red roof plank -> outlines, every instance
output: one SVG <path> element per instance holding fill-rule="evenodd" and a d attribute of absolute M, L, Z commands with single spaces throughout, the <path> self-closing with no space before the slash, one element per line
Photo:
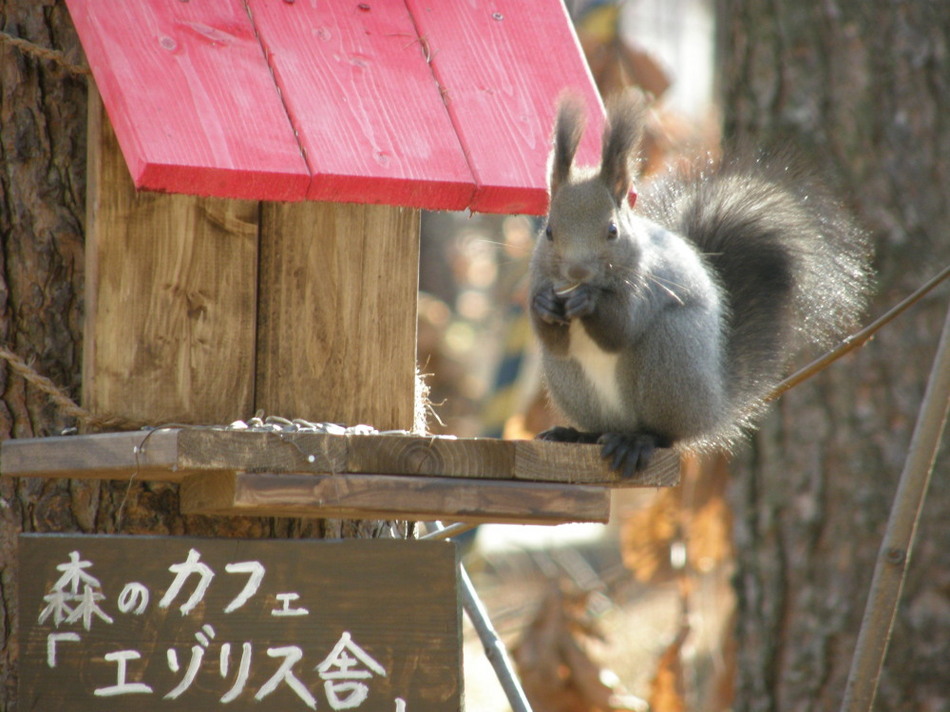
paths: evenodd
<path fill-rule="evenodd" d="M 585 135 L 578 153 L 579 164 L 596 163 L 599 149 L 599 133 L 603 123 L 603 107 L 561 0 L 505 0 L 454 2 L 439 0 L 406 0 L 420 35 L 428 48 L 432 66 L 445 96 L 446 103 L 478 185 L 470 209 L 481 212 L 542 214 L 547 210 L 546 166 L 556 99 L 567 88 L 583 97 L 589 108 L 590 129 Z"/>
<path fill-rule="evenodd" d="M 303 200 L 311 178 L 242 1 L 220 0 L 213 2 L 169 2 L 165 0 L 113 0 L 66 0 L 135 184 L 144 189 L 248 199 Z"/>
<path fill-rule="evenodd" d="M 307 195 L 309 199 L 405 205 L 434 209 L 462 209 L 468 206 L 474 189 L 474 180 L 405 4 L 392 1 L 359 3 L 351 0 L 288 3 L 271 0 L 249 0 L 251 14 L 314 178 Z"/>
<path fill-rule="evenodd" d="M 594 129 L 602 125 L 603 110 L 561 0 L 469 0 L 465 2 L 313 0 L 292 3 L 269 0 L 204 0 L 195 3 L 164 0 L 66 0 L 136 186 L 143 189 L 261 200 L 325 200 L 504 213 L 543 213 L 546 208 L 546 163 L 557 96 L 567 87 L 586 98 Z M 579 162 L 595 162 L 599 131 L 590 131 L 581 144 Z"/>

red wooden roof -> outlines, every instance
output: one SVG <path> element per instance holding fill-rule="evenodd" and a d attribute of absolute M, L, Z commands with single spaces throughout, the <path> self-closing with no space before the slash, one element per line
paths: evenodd
<path fill-rule="evenodd" d="M 144 189 L 245 199 L 334 201 L 396 204 L 431 209 L 465 209 L 502 213 L 543 213 L 546 208 L 546 163 L 556 99 L 568 87 L 584 96 L 591 110 L 591 126 L 600 129 L 602 107 L 561 0 L 219 0 L 66 0 L 136 187 Z M 599 131 L 589 131 L 580 149 L 580 162 L 595 162 Z"/>

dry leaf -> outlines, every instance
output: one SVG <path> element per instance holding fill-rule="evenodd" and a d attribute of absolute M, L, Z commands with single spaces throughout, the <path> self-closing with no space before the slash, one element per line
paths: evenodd
<path fill-rule="evenodd" d="M 724 498 L 724 490 L 729 478 L 725 458 L 721 456 L 701 460 L 685 457 L 681 475 L 682 483 L 679 487 L 663 490 L 648 508 L 632 513 L 622 525 L 621 544 L 624 563 L 641 582 L 668 580 L 675 572 L 671 560 L 671 550 L 677 543 L 685 548 L 685 562 L 691 571 L 707 572 L 732 558 L 731 526 L 731 512 Z"/>
<path fill-rule="evenodd" d="M 649 703 L 651 712 L 686 712 L 686 705 L 683 693 L 685 688 L 683 678 L 683 668 L 681 659 L 682 647 L 690 632 L 688 624 L 683 623 L 676 637 L 667 648 L 659 660 L 657 671 L 651 684 L 651 690 Z"/>
<path fill-rule="evenodd" d="M 545 598 L 521 639 L 512 651 L 524 689 L 533 709 L 546 712 L 645 712 L 648 708 L 644 701 L 627 694 L 620 686 L 614 675 L 600 666 L 590 654 L 591 643 L 600 637 L 586 607 L 588 593 L 569 593 L 553 585 L 551 591 Z"/>

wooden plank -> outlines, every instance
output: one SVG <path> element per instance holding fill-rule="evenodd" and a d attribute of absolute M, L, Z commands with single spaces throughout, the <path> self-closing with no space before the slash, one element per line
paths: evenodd
<path fill-rule="evenodd" d="M 93 711 L 104 710 L 169 711 L 342 709 L 350 691 L 367 692 L 360 710 L 460 711 L 463 688 L 461 672 L 461 624 L 457 594 L 457 551 L 452 543 L 397 540 L 293 541 L 124 536 L 24 535 L 19 536 L 18 631 L 20 709 Z M 68 611 L 90 611 L 70 621 Z"/>
<path fill-rule="evenodd" d="M 179 480 L 186 473 L 179 467 L 178 430 L 144 431 L 100 434 L 93 436 L 71 436 L 5 440 L 0 445 L 0 462 L 3 474 L 9 476 L 33 476 L 57 478 L 129 479 L 133 476 L 141 480 Z"/>
<path fill-rule="evenodd" d="M 456 477 L 494 479 L 514 478 L 515 443 L 496 440 L 468 438 L 462 439 L 410 436 L 389 435 L 385 436 L 350 436 L 348 440 L 346 472 L 383 472 L 401 475 L 446 475 Z"/>
<path fill-rule="evenodd" d="M 346 468 L 335 471 L 358 472 L 385 472 L 391 474 L 463 477 L 477 479 L 504 479 L 527 482 L 545 482 L 620 487 L 676 486 L 679 482 L 679 456 L 671 451 L 659 451 L 649 469 L 626 480 L 611 470 L 600 456 L 600 446 L 533 441 L 508 441 L 474 438 L 453 439 L 390 435 L 372 436 L 349 436 Z"/>
<path fill-rule="evenodd" d="M 196 428 L 179 430 L 10 440 L 0 443 L 0 462 L 3 474 L 21 476 L 128 477 L 128 470 L 134 463 L 133 448 L 146 441 L 146 456 L 139 464 L 150 478 L 181 479 L 185 474 L 215 471 L 238 471 L 310 474 L 351 474 L 382 473 L 395 476 L 448 477 L 460 479 L 622 487 L 651 487 L 676 486 L 679 481 L 677 453 L 659 450 L 650 468 L 626 481 L 610 469 L 599 456 L 599 446 L 531 441 L 505 441 L 489 439 L 459 439 L 388 435 L 342 435 L 229 431 Z"/>
<path fill-rule="evenodd" d="M 414 405 L 419 238 L 419 211 L 404 208 L 333 203 L 264 204 L 261 231 L 261 285 L 259 311 L 256 407 L 285 416 L 348 424 L 367 423 L 381 430 L 412 428 Z"/>
<path fill-rule="evenodd" d="M 426 0 L 406 0 L 420 34 L 428 48 L 432 66 L 478 186 L 470 209 L 483 212 L 544 214 L 547 205 L 546 167 L 557 97 L 567 88 L 580 94 L 590 109 L 589 127 L 578 153 L 579 165 L 598 163 L 603 109 L 562 0 L 539 0 L 527 3 L 522 0 L 473 0 L 469 2 L 430 2 Z"/>
<path fill-rule="evenodd" d="M 546 207 L 545 170 L 556 97 L 570 87 L 587 99 L 595 128 L 601 127 L 602 107 L 561 0 L 448 3 L 354 3 L 339 1 L 283 3 L 260 0 L 187 3 L 150 0 L 115 5 L 87 0 L 69 0 L 68 4 L 95 78 L 99 82 L 136 186 L 152 190 L 248 199 L 287 200 L 307 199 L 397 204 L 434 209 L 543 213 Z M 582 142 L 580 162 L 595 162 L 598 131 L 591 131 Z"/>
<path fill-rule="evenodd" d="M 549 524 L 572 522 L 608 522 L 610 506 L 609 490 L 598 487 L 430 477 L 392 476 L 377 474 L 319 476 L 294 474 L 220 472 L 187 476 L 181 485 L 180 498 L 183 513 L 194 514 L 428 520 L 445 518 L 453 521 Z"/>
<path fill-rule="evenodd" d="M 281 434 L 197 429 L 180 432 L 180 468 L 197 472 L 204 469 L 288 473 L 382 473 L 401 476 L 444 477 L 499 481 L 539 482 L 616 487 L 648 487 L 675 486 L 679 481 L 678 455 L 671 451 L 659 451 L 650 468 L 626 481 L 611 470 L 600 456 L 600 446 L 532 441 L 507 441 L 483 438 L 448 438 L 401 435 L 373 435 Z"/>
<path fill-rule="evenodd" d="M 242 0 L 220 0 L 216 2 L 168 2 L 161 0 L 109 3 L 92 0 L 71 0 L 67 3 L 90 66 L 103 97 L 136 186 L 150 190 L 247 199 L 302 200 L 310 183 L 309 172 Z"/>
<path fill-rule="evenodd" d="M 528 480 L 553 479 L 556 475 L 560 481 L 572 483 L 596 482 L 618 487 L 669 487 L 678 485 L 680 478 L 680 458 L 677 452 L 667 449 L 657 450 L 647 470 L 635 473 L 630 479 L 624 479 L 608 468 L 606 461 L 600 455 L 601 449 L 599 445 L 581 445 L 533 440 L 515 441 L 514 475 L 517 479 Z"/>
<path fill-rule="evenodd" d="M 91 89 L 90 100 L 86 243 L 86 313 L 84 343 L 84 405 L 95 413 L 108 413 L 155 425 L 167 422 L 200 423 L 229 422 L 253 411 L 258 209 L 257 203 L 191 196 L 137 193 L 127 173 L 112 131 Z"/>
<path fill-rule="evenodd" d="M 347 439 L 343 436 L 303 433 L 290 434 L 197 429 L 179 431 L 179 468 L 188 471 L 219 470 L 330 473 L 347 472 Z"/>
<path fill-rule="evenodd" d="M 269 0 L 250 0 L 248 6 L 313 175 L 307 199 L 403 205 L 421 208 L 459 210 L 469 205 L 474 180 L 429 66 L 426 46 L 420 42 L 408 11 L 402 2 L 357 3 L 346 0 L 286 3 Z"/>

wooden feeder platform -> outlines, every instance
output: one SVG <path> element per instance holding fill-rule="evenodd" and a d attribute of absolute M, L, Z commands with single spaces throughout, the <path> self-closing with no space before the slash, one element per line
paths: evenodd
<path fill-rule="evenodd" d="M 543 214 L 547 208 L 546 167 L 556 101 L 566 90 L 584 99 L 591 126 L 578 151 L 582 162 L 595 163 L 604 111 L 562 1 L 477 0 L 467 3 L 235 2 L 170 3 L 158 0 L 109 5 L 88 0 L 67 0 L 94 79 L 89 92 L 83 404 L 88 411 L 140 423 L 186 424 L 144 431 L 3 441 L 3 475 L 177 481 L 184 513 L 543 523 L 608 520 L 610 487 L 676 485 L 679 459 L 671 452 L 659 452 L 651 469 L 625 482 L 605 466 L 595 445 L 403 436 L 236 431 L 197 424 L 230 422 L 252 411 L 294 413 L 315 422 L 370 423 L 384 431 L 414 428 L 417 306 L 421 209 Z"/>
<path fill-rule="evenodd" d="M 187 514 L 368 518 L 423 520 L 442 518 L 454 521 L 553 524 L 582 521 L 607 522 L 611 487 L 661 487 L 679 484 L 678 458 L 672 451 L 660 451 L 649 469 L 626 481 L 609 469 L 599 455 L 599 446 L 544 442 L 395 435 L 339 435 L 318 433 L 233 431 L 208 428 L 178 428 L 103 434 L 5 440 L 0 446 L 3 475 L 128 480 L 135 479 L 181 482 L 181 510 Z"/>

